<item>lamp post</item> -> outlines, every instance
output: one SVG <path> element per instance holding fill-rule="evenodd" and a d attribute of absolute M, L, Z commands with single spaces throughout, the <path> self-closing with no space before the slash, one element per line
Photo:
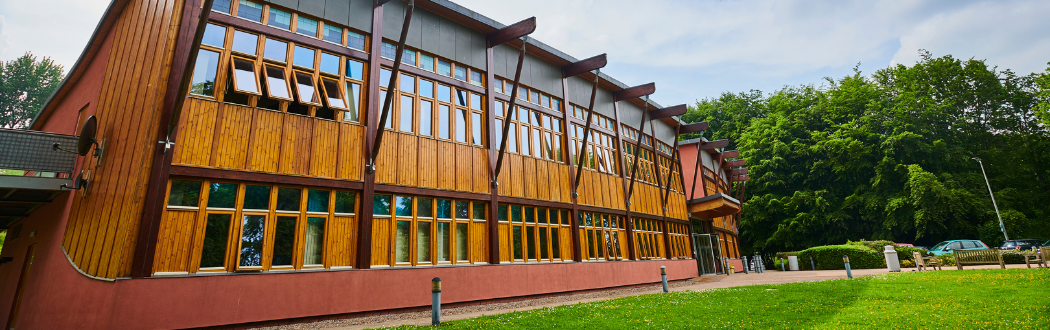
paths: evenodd
<path fill-rule="evenodd" d="M 1007 234 L 999 211 L 997 205 L 994 195 L 985 171 L 983 167 L 983 163 L 980 158 L 976 157 L 971 158 L 978 162 L 982 171 L 992 202 L 998 218 L 1001 230 L 1004 236 L 1004 239 L 1008 241 L 1009 239 Z"/>

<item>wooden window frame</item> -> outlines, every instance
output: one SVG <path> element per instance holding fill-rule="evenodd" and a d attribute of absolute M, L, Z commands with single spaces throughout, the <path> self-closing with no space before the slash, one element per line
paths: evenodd
<path fill-rule="evenodd" d="M 258 96 L 263 96 L 258 83 L 260 79 L 259 68 L 255 60 L 251 60 L 233 55 L 229 61 L 229 69 L 234 73 L 237 71 L 236 64 L 237 61 L 241 61 L 250 65 L 251 66 L 254 79 L 253 81 L 256 85 L 256 91 L 254 92 L 241 89 L 237 79 L 238 75 L 232 73 L 231 77 L 233 84 L 232 88 L 234 92 Z"/>
<path fill-rule="evenodd" d="M 313 74 L 298 70 L 292 70 L 292 81 L 295 87 L 295 95 L 298 96 L 299 100 L 298 102 L 306 105 L 320 107 L 324 105 L 321 103 L 317 103 L 310 101 L 308 101 L 303 97 L 301 89 L 299 87 L 299 81 L 297 73 L 302 73 L 302 74 L 310 77 L 310 82 L 313 88 L 313 91 L 315 98 L 318 94 L 318 89 L 314 80 L 314 76 Z M 319 96 L 318 98 L 319 102 L 320 100 Z"/>
<path fill-rule="evenodd" d="M 343 84 L 340 83 L 341 79 L 334 79 L 326 77 L 319 77 L 319 85 L 321 92 L 324 97 L 322 98 L 323 102 L 328 105 L 328 107 L 344 111 L 350 111 L 349 107 L 347 103 L 346 94 L 343 89 Z M 334 84 L 336 89 L 335 93 L 338 93 L 340 104 L 332 104 L 329 95 L 328 88 L 324 82 L 330 82 Z"/>

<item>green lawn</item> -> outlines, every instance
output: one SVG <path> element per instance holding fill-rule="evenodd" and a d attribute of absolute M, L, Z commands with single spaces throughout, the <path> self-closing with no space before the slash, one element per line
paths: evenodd
<path fill-rule="evenodd" d="M 693 292 L 678 292 L 667 294 L 653 294 L 446 322 L 444 327 L 472 329 L 505 328 L 536 329 L 582 329 L 621 328 L 625 329 L 740 328 L 773 329 L 1050 329 L 1050 269 L 1011 269 L 897 273 L 871 276 L 853 279 L 776 285 L 763 285 Z"/>

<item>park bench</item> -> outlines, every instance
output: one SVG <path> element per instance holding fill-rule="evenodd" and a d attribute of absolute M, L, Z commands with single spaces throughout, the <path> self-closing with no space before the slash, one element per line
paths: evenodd
<path fill-rule="evenodd" d="M 916 267 L 920 272 L 927 268 L 933 268 L 936 270 L 942 270 L 942 266 L 939 260 L 936 256 L 923 257 L 921 253 L 916 250 L 913 255 L 915 262 Z"/>
<path fill-rule="evenodd" d="M 985 250 L 975 250 L 961 251 L 957 250 L 953 252 L 953 256 L 958 269 L 959 270 L 963 270 L 963 265 L 985 265 L 998 263 L 1002 269 L 1006 269 L 1000 250 L 987 249 Z"/>
<path fill-rule="evenodd" d="M 1027 267 L 1031 269 L 1031 264 L 1034 263 L 1040 267 L 1046 267 L 1047 261 L 1048 256 L 1050 256 L 1050 247 L 1047 247 L 1040 250 L 1042 252 L 1031 255 L 1025 254 L 1025 262 Z"/>

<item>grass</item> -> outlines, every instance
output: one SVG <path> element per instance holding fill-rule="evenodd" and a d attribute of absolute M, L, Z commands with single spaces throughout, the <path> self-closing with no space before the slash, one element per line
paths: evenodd
<path fill-rule="evenodd" d="M 777 329 L 1050 329 L 1050 270 L 1044 269 L 980 270 L 894 273 L 842 280 L 772 285 L 761 285 L 694 292 L 675 292 L 667 294 L 653 294 L 525 311 L 447 322 L 442 327 L 457 329 L 601 329 L 606 328 L 631 329 L 734 328 Z"/>

